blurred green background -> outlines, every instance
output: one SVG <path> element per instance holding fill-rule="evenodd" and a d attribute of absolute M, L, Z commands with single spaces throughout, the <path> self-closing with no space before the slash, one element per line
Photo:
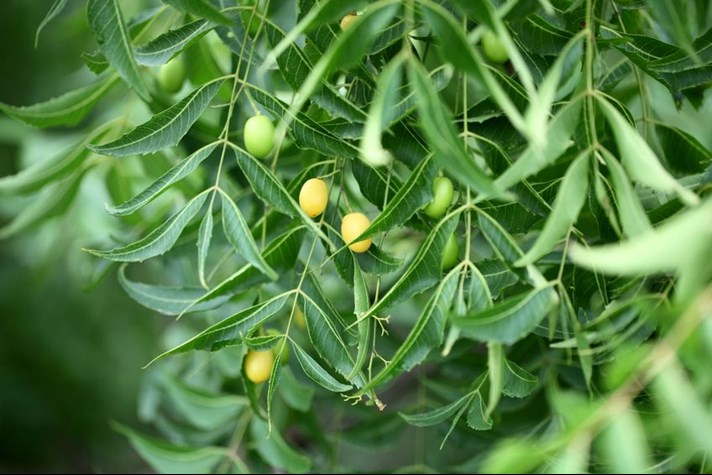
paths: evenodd
<path fill-rule="evenodd" d="M 117 284 L 113 271 L 92 289 L 83 290 L 91 281 L 96 261 L 79 251 L 92 235 L 92 228 L 106 224 L 101 187 L 91 177 L 83 185 L 80 194 L 70 213 L 10 240 L 0 241 L 0 472 L 89 472 L 146 471 L 145 467 L 125 441 L 108 425 L 112 419 L 138 428 L 136 401 L 145 364 L 156 351 L 160 320 L 130 300 Z M 88 80 L 89 74 L 77 52 L 94 50 L 93 41 L 88 34 L 82 2 L 69 2 L 65 12 L 45 29 L 35 50 L 35 29 L 53 2 L 49 0 L 1 0 L 0 5 L 0 101 L 20 106 L 48 99 Z M 5 176 L 57 152 L 77 137 L 68 130 L 36 131 L 2 116 L 0 120 L 0 176 Z M 24 206 L 25 202 L 0 196 L 0 225 L 5 224 Z"/>

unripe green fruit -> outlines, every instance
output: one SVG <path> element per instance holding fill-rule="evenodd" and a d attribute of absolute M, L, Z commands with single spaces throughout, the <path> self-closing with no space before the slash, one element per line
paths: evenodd
<path fill-rule="evenodd" d="M 441 262 L 441 268 L 444 270 L 448 270 L 456 265 L 458 261 L 458 243 L 456 238 L 454 234 L 451 234 L 445 246 L 442 257 Z"/>
<path fill-rule="evenodd" d="M 505 63 L 509 58 L 507 51 L 499 39 L 494 32 L 487 30 L 482 36 L 481 42 L 484 54 L 492 62 L 500 64 Z"/>
<path fill-rule="evenodd" d="M 184 60 L 179 56 L 160 66 L 157 77 L 159 86 L 165 91 L 171 94 L 178 92 L 182 87 L 186 74 L 186 70 Z"/>
<path fill-rule="evenodd" d="M 264 115 L 258 114 L 247 120 L 244 127 L 244 141 L 247 151 L 252 155 L 258 158 L 264 158 L 271 152 L 274 147 L 275 137 L 275 128 L 271 120 Z"/>
<path fill-rule="evenodd" d="M 302 186 L 299 196 L 299 203 L 301 207 L 308 216 L 313 218 L 323 213 L 327 206 L 328 202 L 328 189 L 326 184 L 322 179 L 313 178 L 306 181 Z"/>
<path fill-rule="evenodd" d="M 244 366 L 244 371 L 247 378 L 255 384 L 259 384 L 268 380 L 271 374 L 272 366 L 274 360 L 274 356 L 272 350 L 259 351 L 255 350 L 248 350 L 243 362 Z"/>
<path fill-rule="evenodd" d="M 340 29 L 345 32 L 358 17 L 357 15 L 353 14 L 346 14 L 342 19 L 340 23 Z"/>
<path fill-rule="evenodd" d="M 425 214 L 433 218 L 439 218 L 443 216 L 452 202 L 453 192 L 453 185 L 450 179 L 446 177 L 436 177 L 433 182 L 433 199 L 424 209 Z"/>
<path fill-rule="evenodd" d="M 342 221 L 341 227 L 342 239 L 348 244 L 359 236 L 367 229 L 370 224 L 370 220 L 364 214 L 356 212 L 345 215 Z M 353 243 L 348 246 L 354 253 L 364 253 L 370 248 L 372 241 L 371 237 L 366 239 Z"/>

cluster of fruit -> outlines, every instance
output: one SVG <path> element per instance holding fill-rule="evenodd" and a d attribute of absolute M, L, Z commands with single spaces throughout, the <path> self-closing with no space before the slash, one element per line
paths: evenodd
<path fill-rule="evenodd" d="M 243 138 L 246 150 L 256 158 L 265 159 L 275 147 L 275 128 L 271 120 L 265 115 L 258 114 L 249 118 L 245 123 L 243 131 Z M 248 350 L 243 363 L 246 377 L 255 384 L 263 383 L 269 379 L 276 354 L 281 351 L 282 364 L 287 361 L 289 348 L 284 339 L 272 350 Z M 372 238 L 357 240 L 371 224 L 370 218 L 360 212 L 351 212 L 344 216 L 341 223 L 341 237 L 350 250 L 355 253 L 366 253 L 372 245 Z M 302 185 L 299 195 L 299 205 L 308 217 L 314 218 L 323 214 L 329 202 L 329 190 L 326 182 L 320 178 L 311 178 Z M 453 182 L 448 177 L 440 176 L 433 180 L 433 200 L 422 209 L 423 213 L 435 220 L 443 217 L 452 203 L 454 193 Z M 158 82 L 164 91 L 174 94 L 180 90 L 185 78 L 185 67 L 182 59 L 178 57 L 162 66 L 158 74 Z M 508 58 L 506 50 L 493 33 L 488 31 L 483 34 L 482 41 L 483 52 L 489 60 L 500 64 L 506 62 Z M 454 267 L 458 260 L 458 241 L 454 234 L 448 239 L 441 258 L 441 266 L 444 271 Z M 354 14 L 348 14 L 339 23 L 342 30 L 349 28 L 359 17 Z M 297 325 L 303 328 L 305 324 L 304 317 L 300 309 L 295 306 L 295 320 Z M 276 330 L 269 330 L 273 335 Z"/>

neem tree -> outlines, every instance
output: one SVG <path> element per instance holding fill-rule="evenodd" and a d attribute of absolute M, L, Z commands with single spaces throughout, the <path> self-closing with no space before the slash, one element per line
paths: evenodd
<path fill-rule="evenodd" d="M 712 77 L 712 6 L 705 0 L 316 1 L 310 0 L 173 0 L 142 2 L 87 0 L 86 14 L 99 48 L 82 56 L 96 77 L 92 84 L 29 108 L 0 104 L 6 114 L 39 128 L 79 125 L 86 138 L 69 150 L 0 181 L 2 194 L 38 194 L 0 233 L 5 238 L 69 209 L 85 176 L 101 176 L 112 202 L 106 209 L 123 227 L 120 236 L 96 228 L 95 263 L 104 271 L 108 261 L 126 292 L 141 305 L 177 319 L 167 327 L 166 351 L 148 366 L 142 415 L 162 433 L 162 441 L 119 426 L 142 456 L 159 471 L 248 471 L 409 470 L 609 472 L 710 470 L 712 447 L 712 287 L 711 108 L 707 88 Z M 46 17 L 50 21 L 68 2 L 57 0 Z"/>

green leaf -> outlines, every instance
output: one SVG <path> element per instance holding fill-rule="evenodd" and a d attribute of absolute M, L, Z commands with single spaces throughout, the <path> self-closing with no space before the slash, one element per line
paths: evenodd
<path fill-rule="evenodd" d="M 375 275 L 384 275 L 392 273 L 401 268 L 403 261 L 402 259 L 394 257 L 386 253 L 378 247 L 373 244 L 366 253 L 362 253 L 355 256 L 363 271 L 368 274 Z"/>
<path fill-rule="evenodd" d="M 483 431 L 491 429 L 493 424 L 492 420 L 487 414 L 485 403 L 480 391 L 476 391 L 470 404 L 467 416 L 467 425 L 473 429 Z"/>
<path fill-rule="evenodd" d="M 693 19 L 692 11 L 686 2 L 681 2 L 673 0 L 647 0 L 647 5 L 651 15 L 667 34 L 677 42 L 690 57 L 699 62 L 700 60 L 693 45 L 693 39 L 690 26 Z"/>
<path fill-rule="evenodd" d="M 364 232 L 356 240 L 372 236 L 380 232 L 388 231 L 401 225 L 409 219 L 420 209 L 431 201 L 433 196 L 432 181 L 437 172 L 437 166 L 429 156 L 419 164 L 417 168 L 413 170 L 407 181 L 389 201 L 387 206 L 383 210 Z"/>
<path fill-rule="evenodd" d="M 623 168 L 617 160 L 607 150 L 602 150 L 602 154 L 609 171 L 616 196 L 616 202 L 619 212 L 620 219 L 624 232 L 627 237 L 633 237 L 644 233 L 651 230 L 650 222 L 646 214 L 638 195 L 628 179 Z"/>
<path fill-rule="evenodd" d="M 101 127 L 88 134 L 85 139 L 59 154 L 38 162 L 14 175 L 0 178 L 0 194 L 24 194 L 34 192 L 53 182 L 58 181 L 77 169 L 86 161 L 91 152 L 85 148 L 88 144 L 106 135 L 112 130 L 108 127 Z"/>
<path fill-rule="evenodd" d="M 235 250 L 247 260 L 252 265 L 273 280 L 277 279 L 278 275 L 264 260 L 253 238 L 249 228 L 241 212 L 232 199 L 226 193 L 221 190 L 222 202 L 222 217 L 223 229 L 228 240 Z"/>
<path fill-rule="evenodd" d="M 212 143 L 196 151 L 188 157 L 178 163 L 151 184 L 141 192 L 129 200 L 117 206 L 107 207 L 107 211 L 111 214 L 117 216 L 122 216 L 130 214 L 140 209 L 168 189 L 174 184 L 187 176 L 195 170 L 214 151 L 218 144 Z"/>
<path fill-rule="evenodd" d="M 521 17 L 510 23 L 511 28 L 517 37 L 519 44 L 535 54 L 557 56 L 572 36 L 568 31 L 560 28 L 548 21 L 546 16 L 539 14 L 531 14 L 524 17 Z"/>
<path fill-rule="evenodd" d="M 459 211 L 447 216 L 435 226 L 422 244 L 418 252 L 406 270 L 384 295 L 364 314 L 363 318 L 381 314 L 394 305 L 430 288 L 439 281 L 441 274 L 441 257 L 447 241 L 456 228 L 459 218 Z"/>
<path fill-rule="evenodd" d="M 291 29 L 286 37 L 272 49 L 264 67 L 269 67 L 273 65 L 277 58 L 287 49 L 289 45 L 297 41 L 298 37 L 315 26 L 321 25 L 342 16 L 350 11 L 353 11 L 363 6 L 366 2 L 363 0 L 325 0 L 313 5 L 309 5 L 308 10 L 304 10 L 304 14 L 296 25 Z"/>
<path fill-rule="evenodd" d="M 79 189 L 85 170 L 80 170 L 58 182 L 47 187 L 35 198 L 33 202 L 23 209 L 11 222 L 0 228 L 0 239 L 8 238 L 28 229 L 49 218 L 63 214 L 73 202 Z"/>
<path fill-rule="evenodd" d="M 208 22 L 204 20 L 197 20 L 162 34 L 147 44 L 136 49 L 135 57 L 139 64 L 149 66 L 159 66 L 167 63 L 170 59 L 214 27 Z"/>
<path fill-rule="evenodd" d="M 707 402 L 701 399 L 698 391 L 691 383 L 684 369 L 674 362 L 662 371 L 655 379 L 652 384 L 652 390 L 658 405 L 663 410 L 679 429 L 679 433 L 686 442 L 687 450 L 699 450 L 707 452 L 712 451 L 712 440 L 710 430 L 712 426 L 712 419 Z"/>
<path fill-rule="evenodd" d="M 272 409 L 274 398 L 281 374 L 282 364 L 282 351 L 277 351 L 274 356 L 267 385 L 267 394 L 266 398 L 267 414 L 267 420 L 271 428 L 273 413 Z M 283 337 L 281 341 L 285 341 Z"/>
<path fill-rule="evenodd" d="M 688 190 L 674 179 L 664 168 L 660 163 L 650 147 L 644 139 L 623 117 L 619 111 L 605 99 L 598 97 L 598 102 L 611 126 L 622 158 L 622 163 L 628 174 L 632 179 L 661 192 L 675 192 L 686 203 L 692 205 L 699 203 L 699 196 Z"/>
<path fill-rule="evenodd" d="M 141 305 L 166 315 L 180 315 L 190 307 L 190 312 L 199 312 L 218 307 L 228 300 L 229 296 L 221 295 L 210 298 L 206 297 L 207 293 L 204 289 L 193 287 L 169 287 L 146 284 L 130 280 L 126 277 L 125 264 L 119 268 L 118 275 L 119 283 L 129 296 Z M 200 303 L 194 304 L 198 299 Z"/>
<path fill-rule="evenodd" d="M 358 320 L 358 350 L 353 369 L 347 377 L 350 381 L 360 371 L 368 356 L 372 345 L 371 332 L 373 321 L 369 318 L 360 318 L 361 315 L 365 314 L 370 306 L 370 302 L 368 288 L 363 274 L 356 258 L 352 256 L 353 261 L 354 277 L 353 285 L 354 295 L 354 314 Z"/>
<path fill-rule="evenodd" d="M 17 107 L 6 104 L 0 102 L 0 110 L 9 116 L 35 127 L 44 128 L 59 126 L 69 126 L 76 125 L 93 109 L 96 104 L 111 88 L 116 82 L 118 77 L 112 74 L 94 83 L 62 95 L 44 102 L 24 107 Z"/>
<path fill-rule="evenodd" d="M 395 106 L 400 98 L 400 87 L 402 79 L 404 56 L 399 56 L 390 62 L 379 75 L 375 97 L 370 107 L 359 146 L 359 155 L 362 161 L 373 167 L 386 165 L 391 162 L 393 157 L 391 153 L 383 148 L 381 140 L 382 133 L 390 124 Z"/>
<path fill-rule="evenodd" d="M 305 374 L 316 383 L 328 390 L 334 392 L 346 392 L 353 388 L 351 385 L 341 383 L 332 376 L 315 360 L 298 345 L 292 341 L 292 347 L 295 356 Z"/>
<path fill-rule="evenodd" d="M 569 251 L 571 259 L 578 265 L 603 273 L 632 276 L 665 272 L 677 272 L 681 278 L 676 287 L 677 298 L 689 297 L 706 284 L 706 280 L 712 272 L 712 268 L 699 264 L 707 261 L 712 248 L 712 226 L 709 218 L 712 214 L 712 199 L 708 199 L 700 205 L 677 215 L 655 229 L 623 242 L 588 249 L 574 244 Z M 683 238 L 684 245 L 680 245 Z"/>
<path fill-rule="evenodd" d="M 494 181 L 496 185 L 505 190 L 549 166 L 573 144 L 571 138 L 579 123 L 582 101 L 579 99 L 569 102 L 558 111 L 557 111 L 548 128 L 544 144 L 540 150 L 533 146 L 529 146 L 511 166 Z"/>
<path fill-rule="evenodd" d="M 84 52 L 81 56 L 83 61 L 91 72 L 93 72 L 96 76 L 102 73 L 108 69 L 109 65 L 108 61 L 104 55 L 101 52 L 97 51 L 93 53 L 88 53 Z"/>
<path fill-rule="evenodd" d="M 307 413 L 310 411 L 313 405 L 313 401 L 315 390 L 312 385 L 298 381 L 288 366 L 282 367 L 282 375 L 280 387 L 280 394 L 288 406 L 300 412 Z"/>
<path fill-rule="evenodd" d="M 562 179 L 552 211 L 535 243 L 524 256 L 515 262 L 516 267 L 531 264 L 549 252 L 558 241 L 564 237 L 576 221 L 588 193 L 588 180 L 589 154 L 585 153 L 575 159 Z"/>
<path fill-rule="evenodd" d="M 358 63 L 367 52 L 380 31 L 387 25 L 400 8 L 400 4 L 394 1 L 383 1 L 374 4 L 354 21 L 347 30 L 342 32 L 328 50 L 317 61 L 309 75 L 304 81 L 298 91 L 288 114 L 282 116 L 281 128 L 290 126 L 293 119 L 312 95 L 316 91 L 322 80 L 328 73 L 337 69 L 347 69 Z"/>
<path fill-rule="evenodd" d="M 480 270 L 475 266 L 469 267 L 470 273 L 470 278 L 468 292 L 468 308 L 474 311 L 478 311 L 492 306 L 492 302 L 493 296 L 487 280 Z"/>
<path fill-rule="evenodd" d="M 287 215 L 291 217 L 295 217 L 299 215 L 299 207 L 284 186 L 272 172 L 257 159 L 238 147 L 233 146 L 237 162 L 249 182 L 252 189 L 259 198 L 279 212 Z"/>
<path fill-rule="evenodd" d="M 109 260 L 123 262 L 139 262 L 163 254 L 172 248 L 180 236 L 185 227 L 201 209 L 207 197 L 207 190 L 192 199 L 178 212 L 146 236 L 136 242 L 107 251 L 84 249 L 89 253 Z"/>
<path fill-rule="evenodd" d="M 409 61 L 409 72 L 423 130 L 439 164 L 461 183 L 486 197 L 500 197 L 504 194 L 495 186 L 493 181 L 479 168 L 466 149 L 452 124 L 453 120 L 438 96 L 423 67 L 415 61 Z"/>
<path fill-rule="evenodd" d="M 272 430 L 271 432 L 266 422 L 259 418 L 253 417 L 250 423 L 250 434 L 256 450 L 265 461 L 272 466 L 280 468 L 290 473 L 305 473 L 309 471 L 311 467 L 311 463 L 310 459 L 298 453 L 285 442 L 280 435 L 280 431 Z"/>
<path fill-rule="evenodd" d="M 406 414 L 399 411 L 399 415 L 408 423 L 417 427 L 429 427 L 444 422 L 450 418 L 464 406 L 469 403 L 472 398 L 472 394 L 466 394 L 466 395 L 451 403 L 441 407 L 423 413 L 413 414 Z"/>
<path fill-rule="evenodd" d="M 505 358 L 504 362 L 505 368 L 502 392 L 508 397 L 523 398 L 531 394 L 536 388 L 538 384 L 538 378 L 525 370 L 512 361 Z"/>
<path fill-rule="evenodd" d="M 228 47 L 237 58 L 241 58 L 242 64 L 246 66 L 257 68 L 261 65 L 263 61 L 261 49 L 257 47 L 253 38 L 247 30 L 245 22 L 249 21 L 252 18 L 251 28 L 257 28 L 262 25 L 261 31 L 264 32 L 269 18 L 261 16 L 255 8 L 254 14 L 248 10 L 253 8 L 245 6 L 237 8 L 233 7 L 229 10 L 225 11 L 225 15 L 230 21 L 229 25 L 216 27 L 215 31 L 224 44 Z M 206 43 L 201 43 L 201 45 L 206 45 Z"/>
<path fill-rule="evenodd" d="M 373 377 L 361 391 L 363 392 L 379 385 L 395 376 L 409 371 L 414 367 L 422 362 L 432 349 L 442 344 L 446 315 L 454 297 L 457 284 L 457 273 L 451 271 L 441 282 L 425 306 L 423 311 L 408 335 L 396 352 L 390 359 L 389 364 Z"/>
<path fill-rule="evenodd" d="M 481 212 L 478 216 L 478 224 L 484 236 L 491 246 L 495 253 L 502 257 L 506 262 L 513 263 L 517 261 L 523 256 L 523 252 L 519 247 L 517 243 L 502 226 L 487 213 Z"/>
<path fill-rule="evenodd" d="M 198 250 L 197 260 L 199 281 L 204 288 L 208 288 L 205 277 L 205 266 L 209 251 L 210 245 L 212 239 L 213 223 L 213 218 L 212 207 L 209 207 L 204 216 L 199 228 L 197 244 Z"/>
<path fill-rule="evenodd" d="M 500 400 L 504 383 L 504 362 L 506 358 L 501 344 L 489 340 L 487 347 L 488 351 L 487 363 L 489 383 L 489 398 L 488 400 L 485 419 L 489 419 L 491 415 L 495 410 Z"/>
<path fill-rule="evenodd" d="M 148 99 L 150 95 L 143 80 L 134 57 L 129 33 L 124 22 L 118 0 L 87 0 L 87 14 L 90 27 L 94 34 L 100 49 L 108 61 L 125 81 L 144 99 Z"/>
<path fill-rule="evenodd" d="M 673 169 L 682 173 L 690 174 L 702 172 L 712 161 L 712 152 L 702 144 L 694 137 L 684 131 L 669 124 L 657 123 L 655 127 L 656 131 L 669 166 Z"/>
<path fill-rule="evenodd" d="M 55 0 L 36 30 L 35 39 L 35 48 L 37 48 L 39 42 L 39 38 L 42 31 L 50 22 L 60 14 L 67 4 L 67 0 Z"/>
<path fill-rule="evenodd" d="M 504 289 L 513 285 L 519 281 L 519 277 L 513 272 L 509 268 L 506 263 L 498 259 L 490 259 L 477 262 L 476 264 L 478 269 L 484 278 L 493 298 L 497 298 Z M 482 309 L 474 307 L 472 309 Z"/>
<path fill-rule="evenodd" d="M 441 45 L 439 51 L 443 58 L 451 63 L 459 70 L 465 72 L 484 86 L 515 128 L 526 135 L 527 130 L 522 116 L 505 91 L 492 74 L 486 67 L 486 62 L 475 48 L 465 34 L 463 29 L 450 14 L 442 7 L 433 3 L 423 3 L 421 7 L 421 13 Z"/>
<path fill-rule="evenodd" d="M 239 269 L 210 290 L 199 296 L 186 307 L 184 311 L 193 311 L 192 307 L 212 300 L 222 296 L 226 298 L 269 281 L 266 275 L 248 264 Z M 264 250 L 263 255 L 265 262 L 279 273 L 293 269 L 305 234 L 305 227 L 299 226 L 288 230 L 283 234 L 274 239 Z"/>
<path fill-rule="evenodd" d="M 209 392 L 201 388 L 190 386 L 173 377 L 166 377 L 163 382 L 162 386 L 170 403 L 181 416 L 192 425 L 205 431 L 218 429 L 232 422 L 249 405 L 249 401 L 243 396 L 216 394 Z"/>
<path fill-rule="evenodd" d="M 633 408 L 628 407 L 611 418 L 609 423 L 601 435 L 601 449 L 611 473 L 647 473 L 651 465 L 651 461 L 644 428 Z M 625 446 L 625 450 L 620 449 Z"/>
<path fill-rule="evenodd" d="M 246 336 L 244 339 L 244 343 L 248 348 L 260 351 L 271 350 L 275 348 L 279 342 L 281 342 L 284 338 L 284 334 L 272 334 L 264 335 L 257 334 L 250 336 Z"/>
<path fill-rule="evenodd" d="M 162 0 L 163 2 L 168 4 L 179 10 L 183 11 L 216 23 L 221 24 L 230 25 L 230 20 L 223 13 L 208 0 Z"/>
<path fill-rule="evenodd" d="M 161 354 L 152 360 L 149 365 L 164 357 L 196 350 L 217 351 L 225 347 L 239 345 L 248 333 L 259 326 L 268 319 L 281 310 L 289 297 L 290 293 L 284 293 L 241 311 L 213 325 L 187 341 Z"/>
<path fill-rule="evenodd" d="M 343 331 L 338 322 L 318 302 L 322 296 L 319 295 L 321 291 L 312 276 L 303 283 L 304 290 L 301 294 L 304 302 L 303 309 L 306 321 L 309 338 L 322 359 L 331 365 L 337 372 L 345 377 L 350 376 L 354 370 L 354 362 L 342 337 Z M 357 375 L 348 381 L 361 386 L 361 377 Z"/>
<path fill-rule="evenodd" d="M 523 338 L 533 331 L 555 306 L 558 301 L 558 297 L 551 284 L 516 297 L 512 297 L 483 311 L 463 316 L 452 314 L 450 317 L 454 325 L 461 329 L 463 335 L 478 341 L 495 342 L 511 344 Z"/>
<path fill-rule="evenodd" d="M 335 117 L 341 117 L 351 122 L 363 122 L 366 117 L 366 113 L 337 92 L 334 86 L 323 80 L 311 99 L 315 103 Z M 288 45 L 286 49 L 276 60 L 286 81 L 294 90 L 298 90 L 307 78 L 312 69 L 312 65 L 306 55 L 295 43 Z M 275 24 L 267 20 L 264 24 L 265 30 L 271 43 L 275 45 L 285 38 L 285 33 Z"/>
<path fill-rule="evenodd" d="M 210 473 L 226 455 L 225 449 L 217 447 L 206 446 L 202 447 L 194 447 L 172 444 L 159 439 L 145 436 L 119 424 L 113 422 L 114 429 L 127 437 L 131 445 L 151 467 L 159 473 L 171 474 L 188 473 Z"/>
<path fill-rule="evenodd" d="M 402 186 L 401 181 L 392 173 L 388 176 L 384 170 L 373 168 L 360 161 L 354 161 L 351 165 L 352 172 L 362 194 L 365 198 L 380 209 L 382 209 L 384 205 L 386 194 L 390 197 L 394 196 Z"/>
<path fill-rule="evenodd" d="M 219 90 L 224 80 L 218 80 L 204 84 L 180 101 L 167 109 L 157 114 L 147 121 L 113 142 L 103 145 L 89 147 L 93 152 L 118 157 L 139 154 L 146 154 L 155 152 L 167 147 L 176 146 L 192 125 L 203 113 Z"/>

